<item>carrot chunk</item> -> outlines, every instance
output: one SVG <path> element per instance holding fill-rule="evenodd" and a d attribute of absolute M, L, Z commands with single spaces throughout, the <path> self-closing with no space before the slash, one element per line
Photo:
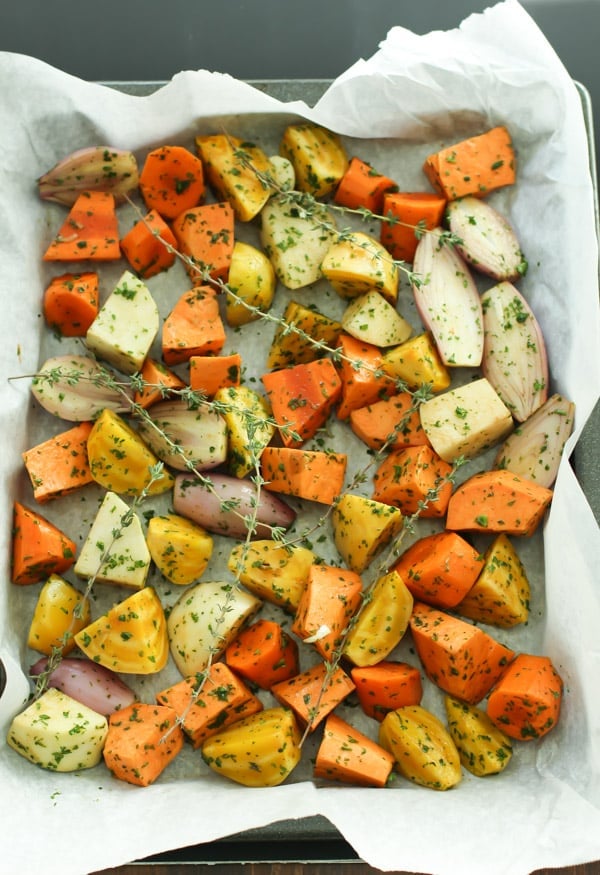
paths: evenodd
<path fill-rule="evenodd" d="M 500 187 L 513 184 L 516 177 L 516 168 L 515 155 L 509 131 L 503 126 L 498 126 L 478 136 L 474 136 L 430 155 L 426 158 L 423 168 L 425 174 L 435 189 L 449 200 L 454 200 L 466 195 L 483 196 Z"/>
<path fill-rule="evenodd" d="M 243 682 L 223 663 L 218 662 L 211 665 L 201 691 L 197 693 L 202 676 L 189 677 L 156 694 L 156 700 L 159 705 L 167 705 L 175 711 L 182 721 L 183 731 L 190 740 L 194 748 L 199 748 L 206 739 L 226 726 L 262 709 L 262 705 Z"/>
<path fill-rule="evenodd" d="M 383 214 L 392 221 L 382 222 L 380 240 L 394 259 L 412 263 L 420 236 L 424 231 L 433 229 L 442 224 L 447 198 L 435 194 L 423 192 L 385 193 L 383 201 Z"/>
<path fill-rule="evenodd" d="M 18 502 L 14 502 L 14 510 L 12 547 L 12 562 L 11 579 L 13 583 L 21 585 L 33 584 L 46 578 L 53 573 L 60 575 L 74 564 L 76 552 L 76 544 L 55 526 L 39 514 Z"/>
<path fill-rule="evenodd" d="M 422 518 L 439 518 L 445 515 L 452 492 L 452 482 L 448 479 L 453 467 L 443 460 L 428 446 L 413 446 L 391 452 L 378 467 L 374 475 L 374 488 L 373 499 L 399 508 L 404 515 L 411 515 L 419 511 Z"/>
<path fill-rule="evenodd" d="M 298 447 L 315 435 L 318 430 L 324 426 L 331 410 L 341 394 L 342 384 L 334 366 L 329 359 L 320 359 L 312 362 L 298 365 L 264 374 L 261 378 L 270 401 L 274 419 L 281 429 L 280 433 L 283 444 L 289 447 Z"/>
<path fill-rule="evenodd" d="M 190 386 L 192 390 L 201 392 L 209 398 L 214 396 L 220 388 L 238 387 L 241 381 L 242 359 L 238 352 L 230 355 L 194 356 L 189 358 L 190 374 Z"/>
<path fill-rule="evenodd" d="M 92 422 L 84 422 L 24 452 L 22 457 L 32 485 L 34 498 L 40 503 L 44 503 L 52 499 L 69 494 L 79 488 L 92 482 L 93 479 L 88 461 L 87 441 L 92 428 Z"/>
<path fill-rule="evenodd" d="M 429 444 L 428 438 L 422 427 L 418 410 L 412 410 L 412 397 L 410 393 L 404 392 L 387 399 L 380 400 L 351 411 L 349 418 L 350 425 L 353 431 L 365 444 L 373 449 L 380 450 L 385 443 L 389 449 L 398 449 L 402 447 L 425 445 Z"/>
<path fill-rule="evenodd" d="M 483 567 L 483 557 L 465 540 L 454 532 L 441 532 L 421 538 L 404 552 L 394 567 L 401 576 L 414 598 L 431 605 L 443 608 L 451 608 L 459 604 L 474 584 Z"/>
<path fill-rule="evenodd" d="M 175 365 L 188 361 L 193 356 L 213 353 L 218 354 L 224 346 L 226 336 L 224 326 L 220 316 L 216 292 L 208 286 L 200 286 L 185 293 L 179 298 L 171 312 L 164 321 L 162 336 L 162 354 L 166 365 Z"/>
<path fill-rule="evenodd" d="M 342 490 L 347 463 L 347 455 L 282 447 L 284 448 L 267 446 L 261 454 L 261 465 L 266 489 L 330 505 Z"/>
<path fill-rule="evenodd" d="M 176 713 L 171 707 L 137 703 L 113 713 L 109 719 L 109 728 L 103 752 L 104 762 L 116 778 L 138 786 L 147 786 L 155 781 L 183 747 L 183 732 L 176 722 Z"/>
<path fill-rule="evenodd" d="M 280 704 L 291 709 L 301 724 L 305 726 L 310 724 L 312 731 L 325 719 L 330 712 L 354 690 L 354 682 L 339 666 L 328 676 L 325 663 L 321 662 L 288 680 L 277 683 L 270 690 Z"/>
<path fill-rule="evenodd" d="M 378 347 L 358 340 L 342 332 L 339 339 L 339 349 L 341 353 L 339 372 L 342 383 L 341 401 L 337 414 L 340 419 L 345 419 L 350 415 L 351 411 L 373 403 L 381 399 L 395 394 L 395 381 L 390 377 L 381 373 L 382 353 Z"/>
<path fill-rule="evenodd" d="M 369 716 L 381 722 L 388 712 L 403 706 L 420 704 L 423 691 L 420 671 L 407 663 L 383 660 L 373 666 L 353 667 L 350 672 L 351 677 L 356 686 L 356 693 L 363 711 Z"/>
<path fill-rule="evenodd" d="M 395 761 L 393 755 L 371 739 L 334 714 L 330 714 L 325 725 L 322 740 L 317 752 L 314 769 L 314 777 L 360 786 L 385 787 L 392 771 Z"/>
<path fill-rule="evenodd" d="M 298 644 L 282 628 L 279 624 L 270 620 L 260 619 L 241 631 L 225 651 L 225 660 L 232 670 L 262 689 L 268 690 L 276 683 L 289 679 L 299 672 Z"/>
<path fill-rule="evenodd" d="M 164 219 L 174 219 L 184 210 L 192 208 L 199 204 L 204 196 L 205 190 L 203 168 L 201 160 L 188 150 L 180 146 L 166 145 L 150 152 L 147 156 L 139 178 L 140 191 L 149 210 L 155 209 Z"/>
<path fill-rule="evenodd" d="M 563 691 L 563 682 L 549 657 L 520 653 L 507 669 L 488 697 L 487 713 L 491 720 L 510 737 L 521 740 L 533 740 L 546 735 L 556 724 L 559 718 Z"/>
<path fill-rule="evenodd" d="M 514 652 L 498 642 L 481 629 L 428 605 L 416 602 L 414 607 L 410 626 L 416 649 L 426 674 L 429 679 L 445 692 L 470 704 L 476 704 L 483 699 L 498 680 L 514 657 Z"/>
<path fill-rule="evenodd" d="M 108 192 L 90 191 L 79 195 L 57 235 L 47 249 L 43 257 L 43 261 L 104 261 L 120 259 L 121 254 L 114 196 Z"/>
<path fill-rule="evenodd" d="M 313 565 L 310 570 L 306 587 L 301 597 L 291 630 L 302 639 L 315 635 L 314 646 L 324 659 L 331 659 L 337 646 L 341 643 L 343 631 L 361 603 L 362 581 L 357 572 L 326 565 Z M 320 630 L 326 633 L 320 635 Z"/>
<path fill-rule="evenodd" d="M 143 383 L 143 388 L 135 393 L 134 399 L 135 403 L 146 409 L 169 395 L 169 389 L 182 389 L 186 385 L 177 375 L 160 362 L 148 356 L 145 360 L 140 373 Z"/>
<path fill-rule="evenodd" d="M 206 272 L 214 279 L 227 280 L 234 248 L 234 213 L 230 203 L 212 203 L 185 210 L 174 219 L 172 227 L 180 252 L 189 259 L 185 267 L 194 284 L 199 285 L 206 281 Z"/>
<path fill-rule="evenodd" d="M 502 533 L 519 536 L 529 536 L 534 533 L 541 521 L 552 499 L 552 490 L 514 474 L 505 469 L 495 471 L 484 471 L 474 475 L 458 487 L 452 496 L 448 505 L 447 528 L 452 530 L 494 533 Z"/>
<path fill-rule="evenodd" d="M 336 204 L 353 209 L 363 208 L 377 214 L 381 214 L 384 201 L 384 194 L 389 191 L 397 189 L 397 184 L 390 178 L 377 172 L 370 164 L 355 156 L 351 159 L 334 195 L 333 199 Z"/>
<path fill-rule="evenodd" d="M 121 240 L 121 251 L 137 275 L 145 279 L 153 276 L 171 267 L 175 261 L 176 256 L 174 251 L 170 250 L 166 244 L 176 248 L 177 242 L 171 229 L 156 210 L 151 210 L 143 219 L 137 222 Z"/>
<path fill-rule="evenodd" d="M 45 291 L 43 301 L 44 318 L 49 327 L 61 335 L 67 337 L 85 337 L 88 329 L 96 317 L 99 309 L 98 282 L 98 274 L 91 272 L 73 274 L 69 273 L 54 277 Z"/>

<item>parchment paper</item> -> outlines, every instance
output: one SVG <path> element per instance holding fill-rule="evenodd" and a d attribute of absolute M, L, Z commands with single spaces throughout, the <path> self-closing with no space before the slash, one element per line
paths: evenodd
<path fill-rule="evenodd" d="M 415 159 L 428 153 L 431 143 L 454 142 L 467 132 L 507 123 L 519 154 L 518 185 L 497 198 L 514 223 L 532 268 L 521 286 L 541 324 L 549 347 L 552 388 L 577 402 L 577 423 L 562 464 L 542 543 L 518 546 L 538 562 L 533 572 L 536 607 L 530 628 L 516 632 L 519 647 L 534 646 L 551 657 L 565 682 L 565 703 L 559 726 L 541 742 L 522 745 L 505 774 L 485 781 L 466 775 L 460 786 L 445 794 L 424 790 L 399 781 L 388 791 L 316 786 L 306 780 L 267 790 L 249 790 L 214 777 L 199 765 L 196 772 L 167 771 L 153 787 L 140 789 L 115 781 L 102 766 L 78 774 L 58 775 L 35 769 L 3 742 L 11 714 L 0 710 L 0 872 L 39 871 L 69 875 L 114 866 L 163 850 L 204 842 L 280 820 L 320 814 L 328 818 L 368 864 L 384 870 L 404 869 L 446 875 L 480 873 L 524 875 L 535 868 L 600 860 L 600 663 L 599 532 L 567 459 L 597 398 L 599 382 L 598 257 L 586 136 L 578 93 L 551 47 L 519 4 L 510 0 L 467 19 L 458 30 L 417 36 L 399 27 L 391 30 L 372 59 L 359 61 L 334 83 L 313 110 L 303 104 L 284 105 L 221 72 L 185 71 L 152 96 L 139 98 L 75 79 L 32 58 L 0 54 L 0 284 L 3 307 L 0 354 L 3 378 L 35 372 L 42 351 L 40 305 L 45 275 L 40 256 L 61 212 L 39 203 L 33 180 L 71 150 L 97 142 L 140 151 L 170 141 L 185 142 L 218 123 L 233 132 L 258 130 L 267 142 L 289 116 L 302 115 L 340 132 L 359 150 L 361 140 L 378 136 L 362 153 L 388 159 L 398 181 L 426 187 Z M 26 380 L 2 384 L 0 468 L 4 485 L 0 550 L 5 584 L 0 590 L 0 651 L 14 668 L 30 664 L 24 644 L 33 597 L 8 582 L 12 498 L 25 489 L 19 453 L 30 443 L 37 424 Z"/>

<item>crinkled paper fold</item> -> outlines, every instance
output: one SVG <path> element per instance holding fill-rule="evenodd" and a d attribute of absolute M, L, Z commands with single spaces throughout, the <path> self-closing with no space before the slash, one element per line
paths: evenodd
<path fill-rule="evenodd" d="M 313 109 L 301 103 L 283 104 L 222 72 L 184 71 L 150 97 L 136 97 L 77 79 L 28 57 L 0 54 L 0 283 L 3 303 L 1 356 L 3 377 L 34 372 L 39 360 L 41 273 L 40 246 L 47 214 L 36 196 L 34 180 L 70 150 L 100 142 L 139 151 L 174 140 L 191 142 L 200 120 L 215 117 L 234 133 L 242 119 L 303 115 L 358 141 L 376 136 L 397 141 L 397 148 L 422 152 L 428 142 L 451 141 L 458 132 L 507 124 L 519 155 L 518 183 L 504 201 L 532 266 L 523 286 L 547 338 L 553 389 L 577 402 L 577 426 L 567 452 L 571 451 L 599 394 L 598 259 L 586 134 L 578 92 L 546 40 L 518 3 L 509 0 L 467 19 L 459 29 L 417 36 L 399 26 L 390 31 L 373 58 L 359 61 L 335 81 Z M 320 814 L 330 820 L 367 863 L 383 870 L 407 870 L 448 875 L 523 875 L 537 868 L 600 860 L 600 659 L 599 534 L 583 492 L 565 457 L 544 536 L 546 587 L 543 617 L 536 620 L 537 645 L 550 656 L 564 679 L 566 692 L 561 725 L 541 742 L 532 744 L 502 776 L 484 780 L 466 776 L 460 786 L 443 794 L 399 782 L 390 790 L 318 787 L 304 781 L 262 791 L 242 788 L 222 780 L 164 776 L 144 790 L 115 781 L 102 766 L 76 775 L 57 775 L 37 769 L 19 757 L 0 740 L 1 872 L 83 873 L 117 865 L 161 851 L 204 842 L 278 821 Z M 27 620 L 8 573 L 12 497 L 22 477 L 19 452 L 27 445 L 27 412 L 31 405 L 26 381 L 4 381 L 0 411 L 3 442 L 0 464 L 6 489 L 2 505 L 2 550 L 5 585 L 0 596 L 0 652 L 22 664 Z"/>

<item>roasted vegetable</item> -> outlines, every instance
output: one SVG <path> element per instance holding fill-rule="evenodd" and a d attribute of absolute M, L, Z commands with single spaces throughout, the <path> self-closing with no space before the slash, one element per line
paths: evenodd
<path fill-rule="evenodd" d="M 380 724 L 379 741 L 383 748 L 393 753 L 397 770 L 407 779 L 422 786 L 437 790 L 446 790 L 457 785 L 462 779 L 459 754 L 451 737 L 439 719 L 420 705 L 402 707 L 388 713 Z"/>

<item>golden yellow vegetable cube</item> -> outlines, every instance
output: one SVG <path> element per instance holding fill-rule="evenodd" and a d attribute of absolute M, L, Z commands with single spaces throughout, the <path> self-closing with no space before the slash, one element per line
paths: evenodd
<path fill-rule="evenodd" d="M 276 370 L 292 365 L 306 363 L 316 360 L 325 353 L 318 346 L 323 344 L 327 348 L 335 348 L 342 328 L 340 323 L 295 301 L 290 301 L 285 310 L 282 324 L 276 329 L 267 360 L 267 369 Z M 286 327 L 290 325 L 299 330 L 288 331 Z"/>
<path fill-rule="evenodd" d="M 352 298 L 374 291 L 378 292 L 392 305 L 397 301 L 399 284 L 399 274 L 397 266 L 385 248 L 374 238 L 362 232 L 355 232 L 341 237 L 330 246 L 321 264 L 321 271 L 339 295 L 343 298 Z"/>
<path fill-rule="evenodd" d="M 512 758 L 512 745 L 508 736 L 496 726 L 482 709 L 453 698 L 446 695 L 445 702 L 449 732 L 457 747 L 461 762 L 468 771 L 479 777 L 498 773 L 504 770 Z"/>
<path fill-rule="evenodd" d="M 49 656 L 54 648 L 60 648 L 64 656 L 75 647 L 74 635 L 90 623 L 90 609 L 89 602 L 82 593 L 58 575 L 53 573 L 41 588 L 30 626 L 27 643 L 30 648 Z"/>
<path fill-rule="evenodd" d="M 227 425 L 229 443 L 227 464 L 231 473 L 238 478 L 243 478 L 255 467 L 262 451 L 270 442 L 275 432 L 275 425 L 271 417 L 270 406 L 264 397 L 248 387 L 242 386 L 230 386 L 217 391 L 213 400 Z"/>
<path fill-rule="evenodd" d="M 179 585 L 189 585 L 203 575 L 211 557 L 213 548 L 213 540 L 208 532 L 192 521 L 173 513 L 162 516 L 154 516 L 149 520 L 146 541 L 153 561 L 164 576 L 173 583 Z"/>
<path fill-rule="evenodd" d="M 92 476 L 99 485 L 118 494 L 139 495 L 151 480 L 151 469 L 159 462 L 158 458 L 149 448 L 137 432 L 116 413 L 106 407 L 97 418 L 88 437 L 87 446 L 89 464 Z M 159 478 L 154 481 L 148 490 L 148 494 L 157 495 L 172 489 L 174 482 L 172 475 L 164 468 Z"/>
<path fill-rule="evenodd" d="M 474 621 L 504 628 L 509 628 L 528 621 L 529 612 L 530 586 L 525 569 L 509 538 L 503 532 L 495 539 L 486 552 L 482 571 L 474 584 L 465 597 L 455 608 L 456 612 Z"/>
<path fill-rule="evenodd" d="M 105 614 L 79 632 L 75 637 L 77 645 L 90 659 L 118 673 L 131 674 L 153 674 L 162 670 L 167 663 L 169 650 L 166 618 L 160 599 L 152 587 L 145 587 L 113 607 Z"/>
<path fill-rule="evenodd" d="M 332 512 L 333 539 L 336 547 L 348 568 L 359 573 L 368 566 L 377 552 L 401 530 L 403 523 L 403 516 L 399 509 L 362 496 L 347 493 L 342 496 Z"/>
<path fill-rule="evenodd" d="M 446 790 L 458 784 L 462 777 L 460 758 L 455 744 L 448 731 L 436 716 L 419 705 L 401 707 L 388 713 L 380 725 L 379 743 L 394 756 L 397 770 L 406 778 L 416 784 L 436 790 Z"/>
<path fill-rule="evenodd" d="M 309 192 L 317 197 L 322 197 L 332 192 L 340 182 L 348 166 L 348 157 L 338 135 L 320 126 L 308 122 L 287 126 L 280 144 L 279 153 L 291 162 L 294 168 L 297 188 L 302 191 Z"/>
<path fill-rule="evenodd" d="M 300 760 L 301 753 L 300 742 L 301 734 L 293 714 L 288 708 L 274 707 L 257 713 L 241 720 L 209 738 L 202 746 L 202 757 L 211 769 L 237 783 L 249 787 L 271 787 L 280 785 L 289 776 Z"/>
<path fill-rule="evenodd" d="M 238 544 L 231 551 L 228 562 L 229 569 L 247 589 L 259 598 L 278 605 L 288 612 L 295 612 L 307 583 L 310 569 L 315 560 L 314 552 L 305 547 L 294 545 L 286 546 L 272 539 L 255 540 L 248 546 Z"/>
<path fill-rule="evenodd" d="M 449 388 L 451 381 L 450 373 L 441 360 L 431 337 L 427 332 L 412 338 L 398 346 L 385 352 L 382 357 L 381 368 L 387 375 L 405 382 L 409 389 L 415 389 L 424 384 L 430 384 L 432 392 L 439 392 Z"/>
<path fill-rule="evenodd" d="M 352 623 L 343 648 L 344 655 L 356 665 L 362 667 L 374 665 L 387 657 L 400 641 L 404 635 L 408 626 L 413 606 L 413 597 L 400 576 L 395 570 L 377 580 L 369 593 L 366 603 Z"/>
<path fill-rule="evenodd" d="M 276 284 L 275 272 L 271 262 L 265 254 L 255 247 L 241 241 L 235 241 L 228 277 L 228 287 L 237 297 L 230 293 L 226 294 L 225 309 L 225 316 L 228 325 L 236 327 L 258 319 L 261 312 L 266 312 L 271 306 L 275 292 Z"/>
<path fill-rule="evenodd" d="M 272 171 L 269 159 L 261 149 L 254 144 L 226 134 L 216 134 L 207 136 L 198 136 L 195 141 L 197 153 L 201 159 L 208 181 L 220 199 L 227 201 L 231 204 L 237 218 L 241 221 L 248 221 L 258 214 L 272 193 L 273 189 L 266 180 Z"/>

